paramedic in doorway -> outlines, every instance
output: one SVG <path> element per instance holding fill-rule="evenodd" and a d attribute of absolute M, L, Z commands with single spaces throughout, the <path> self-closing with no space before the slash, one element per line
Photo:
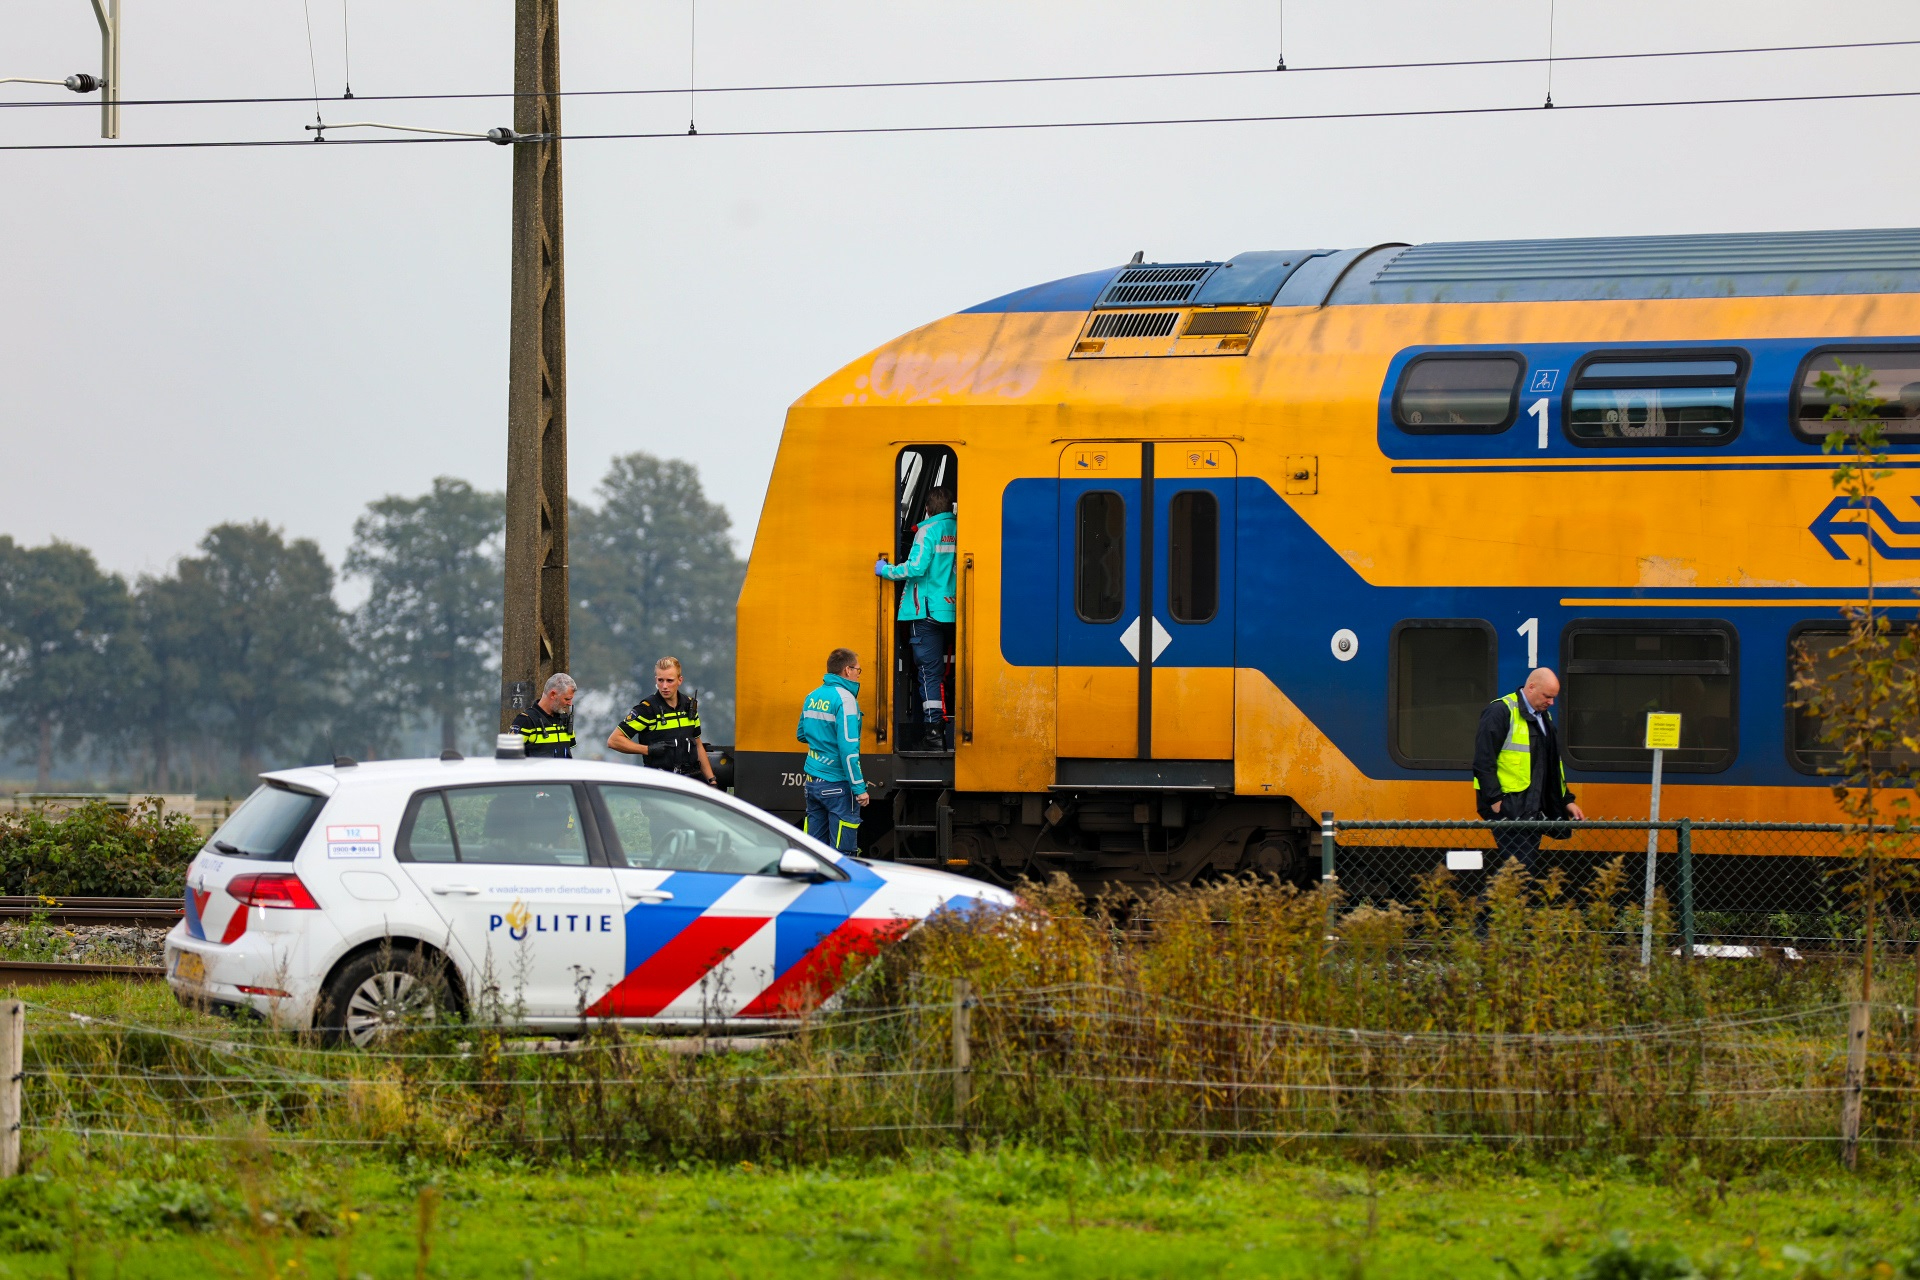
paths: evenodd
<path fill-rule="evenodd" d="M 858 657 L 852 650 L 837 647 L 827 658 L 827 672 L 821 685 L 805 697 L 796 737 L 807 746 L 805 769 L 805 832 L 843 853 L 857 853 L 860 812 L 869 802 L 859 757 L 862 719 L 857 700 L 861 670 Z"/>
<path fill-rule="evenodd" d="M 1544 666 L 1531 672 L 1520 689 L 1490 703 L 1482 713 L 1476 738 L 1472 769 L 1478 815 L 1497 823 L 1521 820 L 1583 820 L 1585 815 L 1567 787 L 1557 728 L 1550 710 L 1561 689 L 1556 675 Z M 1538 856 L 1542 830 L 1503 831 L 1497 824 L 1493 830 L 1499 850 L 1518 861 L 1531 875 Z"/>
<path fill-rule="evenodd" d="M 883 578 L 903 583 L 897 618 L 910 624 L 910 644 L 917 670 L 923 737 L 915 746 L 927 750 L 948 750 L 946 702 L 943 693 L 946 655 L 950 647 L 955 621 L 957 525 L 951 492 L 943 486 L 932 488 L 926 497 L 926 518 L 917 528 L 907 560 L 896 567 L 883 558 L 877 560 L 874 573 Z"/>

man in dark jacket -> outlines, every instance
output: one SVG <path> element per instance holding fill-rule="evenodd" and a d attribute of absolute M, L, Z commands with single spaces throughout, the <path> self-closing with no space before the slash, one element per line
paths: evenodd
<path fill-rule="evenodd" d="M 1473 779 L 1479 816 L 1492 821 L 1584 819 L 1584 813 L 1567 787 L 1556 724 L 1550 710 L 1561 689 L 1553 671 L 1539 667 L 1529 675 L 1520 689 L 1490 703 L 1480 717 L 1473 760 Z M 1514 831 L 1493 828 L 1499 849 L 1531 873 L 1539 853 L 1540 830 Z"/>

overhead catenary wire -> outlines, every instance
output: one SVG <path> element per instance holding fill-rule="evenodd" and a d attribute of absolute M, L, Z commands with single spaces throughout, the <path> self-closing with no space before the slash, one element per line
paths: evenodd
<path fill-rule="evenodd" d="M 1473 107 L 1413 108 L 1365 111 L 1062 121 L 1031 121 L 911 125 L 835 126 L 708 131 L 702 138 L 764 138 L 942 134 L 1333 121 L 1488 116 L 1528 114 L 1543 109 L 1529 104 Z M 1727 98 L 1646 100 L 1560 104 L 1558 111 L 1600 111 L 1827 102 L 1881 101 L 1920 98 L 1920 89 L 1752 96 Z M 0 144 L 0 152 L 100 150 L 262 148 L 309 145 L 306 139 L 236 139 L 157 142 Z M 679 131 L 631 131 L 558 134 L 559 141 L 653 140 L 688 137 Z M 449 137 L 340 139 L 338 145 L 400 145 L 491 140 L 486 135 L 462 133 Z M 547 140 L 546 135 L 531 135 L 525 141 Z"/>
<path fill-rule="evenodd" d="M 709 86 L 562 90 L 525 96 L 592 97 L 769 93 L 1087 83 L 1179 79 L 1273 76 L 1279 68 L 1257 67 L 1174 71 L 1128 72 L 878 81 L 802 82 Z M 1546 63 L 1600 62 L 1920 47 L 1920 38 L 1910 39 L 1589 54 L 1337 64 L 1285 67 L 1288 75 L 1538 65 Z M 206 106 L 304 103 L 310 95 L 129 99 L 121 106 Z M 358 95 L 356 101 L 441 101 L 514 99 L 519 94 L 509 91 Z M 70 100 L 50 99 L 0 103 L 0 109 L 87 106 Z"/>

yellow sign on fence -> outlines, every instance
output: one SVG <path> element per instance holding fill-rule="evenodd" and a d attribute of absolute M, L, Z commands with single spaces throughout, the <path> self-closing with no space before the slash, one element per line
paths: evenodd
<path fill-rule="evenodd" d="M 1646 721 L 1645 746 L 1649 749 L 1676 749 L 1680 746 L 1681 715 L 1677 713 L 1648 713 Z"/>

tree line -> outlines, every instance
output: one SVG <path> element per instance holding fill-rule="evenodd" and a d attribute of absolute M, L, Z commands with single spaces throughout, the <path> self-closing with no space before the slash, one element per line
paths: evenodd
<path fill-rule="evenodd" d="M 103 779 L 127 789 L 240 791 L 260 769 L 326 761 L 339 753 L 369 759 L 491 744 L 499 700 L 504 498 L 443 476 L 423 495 L 375 500 L 355 522 L 350 550 L 338 571 L 311 539 L 291 538 L 263 521 L 218 524 L 165 574 L 127 579 L 101 570 L 90 551 L 62 541 L 32 548 L 0 535 L 0 683 L 15 713 L 6 748 L 15 767 L 30 767 L 39 791 L 61 778 Z M 582 688 L 581 719 L 587 731 L 650 691 L 653 661 L 667 652 L 682 657 L 711 741 L 731 741 L 735 605 L 745 566 L 732 547 L 725 508 L 707 499 L 692 465 L 635 452 L 614 460 L 590 503 L 571 502 L 572 673 Z M 364 602 L 348 610 L 335 597 L 342 583 L 365 589 Z"/>

